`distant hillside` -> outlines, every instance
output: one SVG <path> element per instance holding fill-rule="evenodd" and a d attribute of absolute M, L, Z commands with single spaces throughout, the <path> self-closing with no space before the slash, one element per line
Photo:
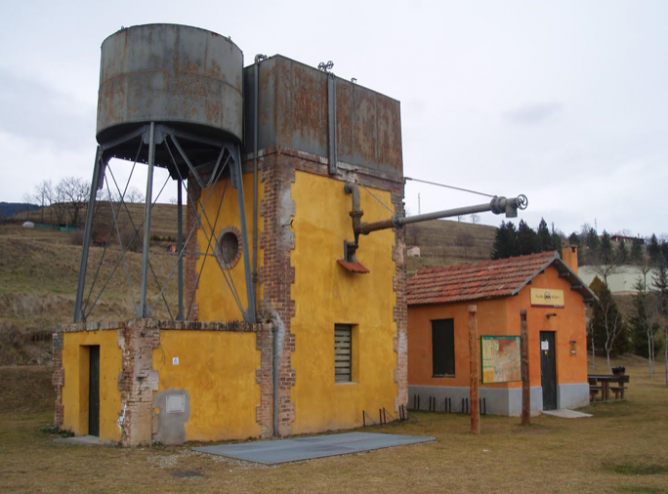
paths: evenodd
<path fill-rule="evenodd" d="M 100 225 L 111 224 L 112 214 L 111 204 L 117 212 L 121 229 L 125 226 L 131 226 L 130 217 L 137 228 L 143 223 L 145 208 L 144 203 L 126 203 L 127 209 L 122 205 L 119 210 L 119 204 L 105 201 L 98 201 L 95 224 L 104 230 Z M 176 238 L 177 218 L 177 205 L 171 204 L 158 203 L 153 206 L 151 221 L 151 234 L 163 237 Z M 16 218 L 49 224 L 67 224 L 70 220 L 70 213 L 66 205 L 56 204 L 45 208 L 17 214 Z M 86 209 L 80 212 L 80 227 L 83 228 L 83 222 L 85 221 Z M 184 219 L 187 206 L 183 206 Z"/>
<path fill-rule="evenodd" d="M 70 233 L 41 228 L 25 229 L 18 225 L 1 225 L 0 230 L 0 317 L 0 365 L 27 364 L 44 364 L 50 362 L 50 339 L 58 324 L 72 322 L 81 251 L 81 246 L 71 245 Z M 92 320 L 115 320 L 134 316 L 135 309 L 130 299 L 125 269 L 121 266 L 115 270 L 121 253 L 115 245 L 105 250 L 99 247 L 92 247 L 89 256 L 89 275 L 86 280 L 86 295 L 95 280 L 94 299 L 102 285 L 106 283 L 106 290 L 98 302 Z M 152 267 L 160 283 L 164 283 L 176 261 L 176 254 L 168 253 L 160 244 L 151 247 Z M 128 270 L 131 275 L 134 298 L 138 294 L 141 272 L 141 253 L 127 252 L 126 257 Z M 173 276 L 164 294 L 173 309 L 176 302 L 176 280 Z M 157 284 L 152 279 L 148 287 L 150 304 L 155 303 L 159 292 Z M 158 303 L 155 308 L 156 317 L 167 319 L 168 315 L 162 303 Z M 104 253 L 104 259 L 97 279 L 94 275 Z"/>
<path fill-rule="evenodd" d="M 420 257 L 407 257 L 407 271 L 409 277 L 413 276 L 419 268 L 429 266 L 443 266 L 491 259 L 490 255 L 496 232 L 496 227 L 445 220 L 437 220 L 428 222 L 411 224 L 406 226 L 406 247 L 415 246 L 420 247 Z"/>
<path fill-rule="evenodd" d="M 38 205 L 27 203 L 20 203 L 0 202 L 0 218 L 7 218 L 13 216 L 18 213 L 21 213 L 33 210 L 39 209 Z"/>

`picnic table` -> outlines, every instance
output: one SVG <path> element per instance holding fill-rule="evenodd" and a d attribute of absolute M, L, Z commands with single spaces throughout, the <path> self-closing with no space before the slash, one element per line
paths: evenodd
<path fill-rule="evenodd" d="M 590 397 L 591 401 L 595 400 L 596 395 L 600 392 L 602 401 L 609 401 L 610 397 L 610 390 L 615 394 L 615 400 L 624 400 L 624 392 L 626 388 L 625 384 L 630 383 L 630 376 L 623 374 L 619 374 L 615 375 L 611 374 L 588 374 L 588 380 L 590 387 Z"/>

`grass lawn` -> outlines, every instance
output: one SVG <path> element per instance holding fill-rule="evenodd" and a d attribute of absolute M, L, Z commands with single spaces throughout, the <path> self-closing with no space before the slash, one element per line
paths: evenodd
<path fill-rule="evenodd" d="M 230 460 L 191 451 L 190 446 L 131 449 L 63 444 L 38 429 L 51 421 L 51 412 L 38 388 L 48 386 L 48 373 L 34 369 L 0 368 L 0 449 L 0 492 L 51 493 L 280 493 L 284 492 L 353 493 L 461 492 L 502 493 L 668 493 L 668 390 L 663 383 L 663 369 L 650 381 L 643 359 L 625 358 L 615 362 L 625 365 L 631 378 L 627 401 L 593 405 L 583 410 L 594 414 L 594 418 L 570 420 L 544 416 L 533 418 L 531 428 L 521 428 L 518 418 L 485 416 L 482 420 L 482 434 L 476 437 L 468 433 L 467 416 L 430 413 L 411 413 L 409 421 L 386 426 L 382 431 L 397 433 L 436 436 L 436 442 L 270 467 Z M 29 388 L 23 394 L 16 389 L 24 378 Z M 196 472 L 197 476 L 177 476 L 183 471 Z M 32 392 L 39 398 L 30 402 Z M 599 372 L 605 364 L 599 361 Z"/>

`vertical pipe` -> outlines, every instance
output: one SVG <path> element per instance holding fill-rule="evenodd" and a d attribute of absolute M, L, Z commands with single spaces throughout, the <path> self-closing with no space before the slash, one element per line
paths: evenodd
<path fill-rule="evenodd" d="M 272 344 L 272 366 L 273 408 L 273 436 L 276 437 L 279 435 L 279 400 L 278 393 L 279 389 L 278 382 L 279 362 L 278 357 L 278 326 L 273 323 Z"/>
<path fill-rule="evenodd" d="M 520 314 L 521 353 L 522 394 L 522 425 L 530 425 L 530 375 L 529 352 L 527 313 L 526 309 L 521 309 Z"/>
<path fill-rule="evenodd" d="M 254 157 L 253 176 L 253 260 L 252 277 L 253 291 L 257 299 L 257 278 L 258 280 L 257 267 L 258 229 L 258 151 L 259 103 L 259 68 L 260 60 L 256 56 L 254 70 L 254 98 L 253 103 L 254 107 L 253 152 Z"/>
<path fill-rule="evenodd" d="M 337 173 L 337 163 L 338 159 L 337 154 L 336 131 L 337 122 L 336 115 L 336 80 L 334 74 L 328 73 L 327 78 L 328 113 L 328 159 L 329 173 L 333 174 Z"/>
<path fill-rule="evenodd" d="M 245 318 L 249 323 L 256 323 L 256 310 L 255 299 L 251 277 L 251 266 L 249 258 L 248 233 L 247 227 L 243 181 L 243 175 L 241 159 L 241 153 L 237 145 L 234 161 L 235 172 L 234 175 L 237 187 L 237 192 L 239 208 L 240 225 L 242 234 L 242 243 L 247 299 L 247 308 Z"/>
<path fill-rule="evenodd" d="M 155 156 L 155 123 L 151 121 L 149 131 L 148 168 L 147 184 L 146 188 L 145 205 L 144 233 L 142 259 L 142 276 L 140 296 L 140 302 L 137 316 L 141 318 L 149 317 L 148 308 L 146 302 L 147 289 L 148 281 L 148 269 L 150 241 L 150 226 L 152 203 L 152 196 L 153 176 Z"/>
<path fill-rule="evenodd" d="M 183 266 L 183 251 L 184 247 L 183 242 L 182 217 L 182 181 L 180 177 L 176 180 L 178 185 L 177 200 L 178 209 L 177 214 L 177 244 L 178 266 L 178 307 L 177 320 L 181 321 L 184 319 L 183 312 L 183 297 L 184 289 Z"/>
<path fill-rule="evenodd" d="M 98 147 L 96 153 L 93 175 L 90 191 L 90 195 L 86 215 L 86 220 L 84 234 L 77 289 L 75 304 L 74 319 L 75 323 L 80 321 L 83 316 L 82 312 L 83 294 L 85 286 L 85 282 L 89 249 L 92 227 L 93 215 L 95 207 L 96 197 L 99 181 L 102 156 L 102 149 Z"/>
<path fill-rule="evenodd" d="M 479 366 L 478 357 L 479 351 L 478 344 L 477 305 L 471 305 L 468 307 L 469 317 L 469 350 L 470 372 L 470 390 L 471 432 L 475 434 L 479 434 L 481 429 L 480 424 L 479 391 Z"/>

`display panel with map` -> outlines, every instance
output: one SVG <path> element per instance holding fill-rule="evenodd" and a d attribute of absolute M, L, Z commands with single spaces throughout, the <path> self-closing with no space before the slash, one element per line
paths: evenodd
<path fill-rule="evenodd" d="M 520 336 L 481 336 L 481 364 L 482 368 L 481 377 L 483 383 L 501 383 L 506 382 L 521 381 L 521 340 Z"/>

